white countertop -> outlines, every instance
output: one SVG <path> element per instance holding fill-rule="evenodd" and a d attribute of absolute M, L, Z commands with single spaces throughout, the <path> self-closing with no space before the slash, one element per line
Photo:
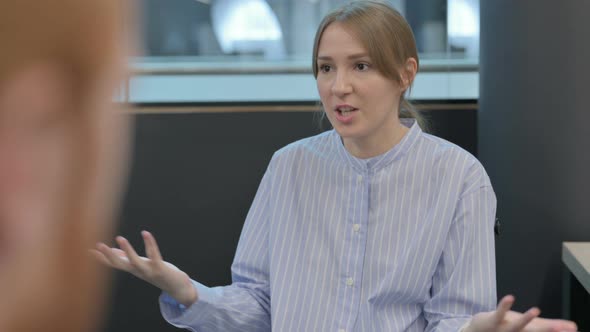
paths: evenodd
<path fill-rule="evenodd" d="M 571 272 L 590 294 L 590 242 L 564 242 L 562 250 L 562 260 Z"/>

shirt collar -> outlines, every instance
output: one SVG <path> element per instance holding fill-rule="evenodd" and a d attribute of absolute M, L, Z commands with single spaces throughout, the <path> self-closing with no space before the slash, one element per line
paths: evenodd
<path fill-rule="evenodd" d="M 338 134 L 334 129 L 332 134 L 333 140 L 332 140 L 336 147 L 338 155 L 354 169 L 360 173 L 374 173 L 390 164 L 394 161 L 403 157 L 410 149 L 418 139 L 422 131 L 416 120 L 403 118 L 404 119 L 400 119 L 402 124 L 410 129 L 404 136 L 401 141 L 388 151 L 380 155 L 366 159 L 358 158 L 349 153 Z"/>

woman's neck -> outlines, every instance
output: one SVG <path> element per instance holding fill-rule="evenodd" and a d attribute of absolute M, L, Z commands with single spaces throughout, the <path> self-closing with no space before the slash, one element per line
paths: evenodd
<path fill-rule="evenodd" d="M 355 157 L 362 159 L 366 159 L 378 156 L 383 154 L 390 150 L 400 142 L 409 130 L 409 128 L 405 126 L 398 121 L 394 127 L 380 135 L 373 135 L 361 138 L 343 138 L 342 141 L 347 151 Z"/>

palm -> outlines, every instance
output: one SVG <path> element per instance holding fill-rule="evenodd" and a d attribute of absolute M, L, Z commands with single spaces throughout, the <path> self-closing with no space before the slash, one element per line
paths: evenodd
<path fill-rule="evenodd" d="M 196 293 L 187 274 L 172 264 L 164 261 L 161 255 L 155 239 L 149 232 L 143 231 L 142 235 L 145 245 L 146 257 L 139 256 L 129 242 L 124 237 L 117 237 L 117 242 L 122 249 L 115 248 L 111 248 L 102 243 L 99 243 L 96 250 L 93 250 L 94 255 L 104 264 L 116 269 L 128 272 L 168 293 L 178 301 L 186 305 L 189 305 L 196 301 Z"/>

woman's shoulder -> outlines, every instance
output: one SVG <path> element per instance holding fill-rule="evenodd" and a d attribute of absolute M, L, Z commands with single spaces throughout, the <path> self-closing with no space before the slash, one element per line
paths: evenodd
<path fill-rule="evenodd" d="M 480 163 L 473 154 L 456 144 L 440 137 L 427 133 L 421 133 L 420 137 L 418 141 L 421 146 L 420 151 L 424 154 L 438 159 L 459 158 L 465 159 L 472 163 Z"/>
<path fill-rule="evenodd" d="M 483 185 L 490 185 L 490 181 L 484 167 L 480 161 L 471 153 L 458 145 L 447 140 L 427 133 L 422 133 L 419 140 L 421 147 L 414 150 L 421 154 L 419 158 L 431 159 L 431 162 L 435 169 L 442 170 L 456 174 L 470 180 L 478 179 L 478 182 Z"/>
<path fill-rule="evenodd" d="M 313 136 L 300 139 L 289 144 L 276 151 L 273 156 L 273 160 L 290 160 L 294 158 L 299 158 L 309 156 L 329 156 L 333 149 L 334 144 L 333 143 L 335 133 L 332 129 Z"/>

